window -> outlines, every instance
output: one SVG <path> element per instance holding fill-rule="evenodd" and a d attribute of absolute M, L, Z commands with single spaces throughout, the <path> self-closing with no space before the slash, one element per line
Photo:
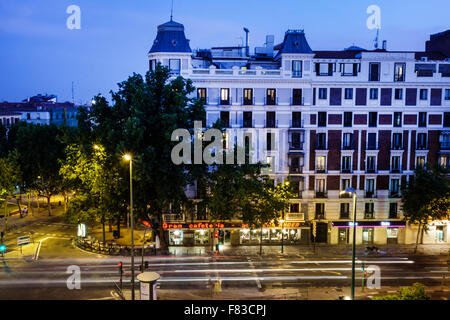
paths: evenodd
<path fill-rule="evenodd" d="M 350 209 L 350 204 L 348 203 L 341 203 L 340 206 L 341 207 L 340 212 L 340 219 L 349 219 L 349 214 L 350 212 L 349 207 Z"/>
<path fill-rule="evenodd" d="M 198 88 L 197 91 L 197 98 L 202 101 L 203 104 L 206 104 L 207 102 L 207 93 L 206 88 Z"/>
<path fill-rule="evenodd" d="M 376 133 L 368 133 L 368 138 L 367 149 L 370 150 L 375 150 L 377 149 L 376 140 Z"/>
<path fill-rule="evenodd" d="M 267 133 L 266 146 L 266 150 L 269 151 L 271 151 L 273 146 L 272 145 L 272 141 L 274 141 L 274 133 L 268 132 Z"/>
<path fill-rule="evenodd" d="M 389 210 L 389 219 L 396 219 L 397 217 L 398 208 L 398 204 L 396 203 L 390 203 Z"/>
<path fill-rule="evenodd" d="M 380 63 L 369 63 L 369 81 L 380 81 Z"/>
<path fill-rule="evenodd" d="M 303 146 L 304 138 L 304 133 L 296 132 L 292 132 L 291 135 L 290 148 L 293 149 L 301 150 Z"/>
<path fill-rule="evenodd" d="M 327 123 L 327 113 L 325 112 L 318 112 L 318 127 L 326 127 Z"/>
<path fill-rule="evenodd" d="M 344 112 L 344 127 L 351 127 L 352 125 L 352 118 L 353 120 L 352 112 Z"/>
<path fill-rule="evenodd" d="M 351 133 L 344 133 L 343 136 L 343 149 L 346 150 L 352 149 L 353 139 L 353 134 Z"/>
<path fill-rule="evenodd" d="M 316 136 L 316 149 L 321 150 L 326 150 L 326 133 L 317 133 Z"/>
<path fill-rule="evenodd" d="M 276 126 L 276 113 L 272 111 L 268 111 L 266 114 L 266 127 L 269 128 L 275 128 Z"/>
<path fill-rule="evenodd" d="M 156 69 L 157 61 L 156 59 L 153 59 L 149 60 L 149 65 L 150 71 L 155 71 Z"/>
<path fill-rule="evenodd" d="M 444 168 L 450 168 L 450 156 L 448 155 L 443 155 L 439 157 L 439 162 L 438 162 L 440 166 L 442 166 Z"/>
<path fill-rule="evenodd" d="M 292 112 L 292 127 L 295 128 L 300 128 L 302 127 L 301 118 L 301 112 Z"/>
<path fill-rule="evenodd" d="M 180 73 L 181 60 L 179 59 L 169 59 L 169 68 L 172 75 L 179 75 Z"/>
<path fill-rule="evenodd" d="M 434 75 L 432 74 L 436 72 L 436 64 L 415 64 L 415 70 L 417 77 L 431 77 Z"/>
<path fill-rule="evenodd" d="M 443 126 L 446 127 L 450 127 L 450 112 L 444 112 L 444 117 Z"/>
<path fill-rule="evenodd" d="M 428 90 L 426 89 L 420 89 L 420 100 L 427 100 L 428 92 Z"/>
<path fill-rule="evenodd" d="M 325 172 L 326 158 L 325 156 L 317 156 L 316 159 L 316 171 L 320 173 L 321 173 Z"/>
<path fill-rule="evenodd" d="M 228 128 L 230 127 L 229 116 L 229 111 L 221 111 L 220 114 L 221 124 L 223 128 Z"/>
<path fill-rule="evenodd" d="M 267 89 L 266 96 L 266 104 L 269 105 L 275 105 L 276 103 L 276 89 Z"/>
<path fill-rule="evenodd" d="M 439 138 L 440 145 L 440 149 L 443 150 L 449 150 L 450 148 L 450 134 L 448 133 L 442 132 L 442 133 Z"/>
<path fill-rule="evenodd" d="M 295 105 L 303 105 L 302 96 L 302 89 L 293 89 L 293 97 L 292 104 Z"/>
<path fill-rule="evenodd" d="M 418 126 L 421 127 L 426 127 L 427 123 L 427 113 L 425 112 L 419 112 Z"/>
<path fill-rule="evenodd" d="M 374 217 L 374 203 L 372 202 L 370 203 L 365 203 L 365 219 L 373 219 Z"/>
<path fill-rule="evenodd" d="M 394 122 L 393 126 L 396 127 L 401 127 L 402 125 L 402 113 L 400 112 L 394 112 Z"/>
<path fill-rule="evenodd" d="M 351 186 L 351 180 L 349 179 L 342 179 L 341 182 L 342 180 L 341 184 L 342 184 L 341 190 L 344 191 L 348 188 L 352 187 Z"/>
<path fill-rule="evenodd" d="M 404 63 L 395 63 L 394 66 L 394 81 L 397 82 L 404 82 L 405 80 L 405 74 L 406 64 Z"/>
<path fill-rule="evenodd" d="M 402 133 L 393 133 L 392 138 L 392 149 L 402 149 Z"/>
<path fill-rule="evenodd" d="M 377 100 L 378 98 L 378 89 L 376 88 L 371 88 L 370 91 L 370 99 L 373 100 Z"/>
<path fill-rule="evenodd" d="M 246 105 L 252 105 L 253 103 L 253 89 L 244 89 L 243 92 L 243 104 Z"/>
<path fill-rule="evenodd" d="M 324 219 L 324 210 L 325 204 L 323 203 L 316 203 L 315 218 L 318 219 Z"/>
<path fill-rule="evenodd" d="M 395 173 L 399 173 L 400 171 L 400 156 L 392 156 L 391 159 L 391 172 Z"/>
<path fill-rule="evenodd" d="M 243 112 L 243 127 L 248 128 L 249 128 L 253 127 L 252 118 L 252 112 Z"/>
<path fill-rule="evenodd" d="M 334 63 L 316 63 L 315 65 L 316 71 L 316 75 L 319 76 L 332 76 L 334 71 L 335 65 Z"/>
<path fill-rule="evenodd" d="M 342 63 L 340 64 L 341 70 L 341 75 L 344 76 L 357 76 L 359 64 L 355 63 Z"/>
<path fill-rule="evenodd" d="M 346 100 L 350 100 L 353 99 L 353 88 L 345 88 L 345 98 Z"/>
<path fill-rule="evenodd" d="M 426 150 L 427 148 L 427 134 L 425 133 L 418 133 L 417 136 L 417 150 Z"/>
<path fill-rule="evenodd" d="M 302 156 L 297 156 L 293 157 L 290 157 L 290 173 L 302 173 L 302 168 L 304 165 L 304 157 Z"/>
<path fill-rule="evenodd" d="M 299 213 L 300 211 L 299 212 L 300 207 L 298 203 L 293 203 L 295 204 L 290 204 L 290 212 L 293 213 Z"/>
<path fill-rule="evenodd" d="M 392 178 L 390 187 L 391 197 L 398 197 L 399 195 L 399 179 L 393 179 Z"/>
<path fill-rule="evenodd" d="M 367 173 L 375 173 L 376 169 L 376 156 L 368 156 L 367 159 L 366 165 L 366 169 Z"/>
<path fill-rule="evenodd" d="M 319 88 L 319 99 L 323 100 L 327 99 L 327 88 Z"/>
<path fill-rule="evenodd" d="M 351 157 L 349 156 L 346 156 L 342 157 L 342 172 L 345 173 L 350 173 L 351 169 Z"/>
<path fill-rule="evenodd" d="M 30 120 L 31 118 L 31 117 L 30 113 L 27 113 L 27 120 Z"/>
<path fill-rule="evenodd" d="M 398 100 L 402 100 L 403 98 L 403 89 L 395 89 L 395 99 Z"/>
<path fill-rule="evenodd" d="M 378 117 L 377 116 L 377 112 L 369 112 L 369 127 L 377 127 L 377 121 Z"/>
<path fill-rule="evenodd" d="M 415 168 L 419 168 L 421 167 L 423 168 L 426 162 L 425 156 L 418 156 L 417 155 L 416 160 Z"/>
<path fill-rule="evenodd" d="M 374 197 L 374 187 L 375 179 L 366 179 L 366 183 L 365 196 L 366 198 L 370 198 Z"/>
<path fill-rule="evenodd" d="M 295 77 L 302 77 L 302 61 L 298 60 L 293 60 L 292 63 L 292 76 Z"/>
<path fill-rule="evenodd" d="M 230 103 L 229 89 L 227 88 L 222 88 L 220 92 L 220 104 L 223 105 L 229 105 Z"/>
<path fill-rule="evenodd" d="M 450 89 L 445 89 L 445 100 L 450 100 Z"/>

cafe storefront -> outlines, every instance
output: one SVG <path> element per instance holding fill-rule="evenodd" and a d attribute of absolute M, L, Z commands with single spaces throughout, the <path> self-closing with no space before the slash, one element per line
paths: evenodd
<path fill-rule="evenodd" d="M 356 221 L 356 244 L 370 245 L 377 244 L 401 244 L 405 243 L 405 221 Z M 352 243 L 353 231 L 353 221 L 332 221 L 331 240 L 330 244 L 339 244 L 344 245 Z"/>
<path fill-rule="evenodd" d="M 308 244 L 309 238 L 309 226 L 302 222 L 286 222 L 282 225 L 277 225 L 271 224 L 263 226 L 263 228 L 253 228 L 247 224 L 237 223 L 202 223 L 180 224 L 170 224 L 164 223 L 163 227 L 168 236 L 170 246 L 210 246 L 216 237 L 219 244 L 230 245 L 258 245 L 261 243 L 265 245 L 280 245 L 282 241 L 285 245 Z"/>

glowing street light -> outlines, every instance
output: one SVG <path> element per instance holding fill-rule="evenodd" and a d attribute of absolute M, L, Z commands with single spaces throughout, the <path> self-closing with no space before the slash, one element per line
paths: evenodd
<path fill-rule="evenodd" d="M 352 254 L 352 271 L 351 290 L 351 300 L 354 300 L 355 275 L 355 253 L 356 231 L 356 192 L 354 188 L 347 188 L 343 191 L 339 193 L 342 195 L 347 194 L 352 196 L 353 200 L 353 233 Z"/>
<path fill-rule="evenodd" d="M 130 204 L 131 236 L 131 276 L 132 290 L 131 292 L 132 296 L 132 300 L 135 300 L 135 293 L 134 272 L 134 226 L 133 205 L 133 198 L 132 177 L 132 157 L 130 154 L 126 154 L 122 156 L 124 160 L 129 162 L 130 172 Z"/>

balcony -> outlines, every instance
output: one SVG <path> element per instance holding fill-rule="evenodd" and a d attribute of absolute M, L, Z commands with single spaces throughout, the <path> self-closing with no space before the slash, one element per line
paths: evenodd
<path fill-rule="evenodd" d="M 389 173 L 398 174 L 402 173 L 402 169 L 398 168 L 393 168 L 389 171 L 391 172 Z"/>
<path fill-rule="evenodd" d="M 318 220 L 324 220 L 325 218 L 325 214 L 323 213 L 316 213 L 315 215 L 315 219 Z"/>
<path fill-rule="evenodd" d="M 348 212 L 341 212 L 340 215 L 340 217 L 338 218 L 343 219 L 350 219 L 350 213 Z"/>
<path fill-rule="evenodd" d="M 328 150 L 326 143 L 319 143 L 315 145 L 315 149 L 318 150 Z"/>
<path fill-rule="evenodd" d="M 304 128 L 304 121 L 302 120 L 291 120 L 290 127 L 291 128 Z"/>
<path fill-rule="evenodd" d="M 391 150 L 403 150 L 403 145 L 397 144 L 391 146 Z"/>
<path fill-rule="evenodd" d="M 343 192 L 346 190 L 341 190 L 341 192 L 339 194 L 339 198 L 343 198 L 341 199 L 348 198 L 352 198 L 352 195 L 349 193 Z"/>
<path fill-rule="evenodd" d="M 327 198 L 327 192 L 316 191 L 315 193 L 315 197 L 318 198 Z"/>
<path fill-rule="evenodd" d="M 244 105 L 248 106 L 250 105 L 254 105 L 255 103 L 255 98 L 253 97 L 249 99 L 243 98 L 241 98 L 241 104 Z"/>
<path fill-rule="evenodd" d="M 441 142 L 440 145 L 440 150 L 450 150 L 450 141 L 444 141 L 446 142 Z"/>
<path fill-rule="evenodd" d="M 291 97 L 290 100 L 290 105 L 293 106 L 303 106 L 305 105 L 305 101 L 304 97 Z"/>
<path fill-rule="evenodd" d="M 317 173 L 326 173 L 326 169 L 324 168 L 319 167 L 318 169 L 316 166 L 315 171 Z"/>
<path fill-rule="evenodd" d="M 378 146 L 374 144 L 371 144 L 367 145 L 366 151 L 367 150 L 378 150 Z"/>
<path fill-rule="evenodd" d="M 346 174 L 348 174 L 352 172 L 353 171 L 349 168 L 342 168 L 341 171 L 341 173 Z"/>
<path fill-rule="evenodd" d="M 400 198 L 401 196 L 399 191 L 390 191 L 389 194 L 389 198 Z"/>
<path fill-rule="evenodd" d="M 363 197 L 368 198 L 377 198 L 377 196 L 376 192 L 372 191 L 366 191 L 365 194 L 365 196 Z"/>
<path fill-rule="evenodd" d="M 301 174 L 303 171 L 303 166 L 299 166 L 293 167 L 294 166 L 289 166 L 289 173 L 292 174 Z"/>
<path fill-rule="evenodd" d="M 274 99 L 273 99 L 269 97 L 265 97 L 265 99 L 264 104 L 267 105 L 278 105 L 278 97 L 277 97 Z"/>
<path fill-rule="evenodd" d="M 273 120 L 267 119 L 269 120 L 266 120 L 265 124 L 265 128 L 278 128 L 278 120 Z"/>
<path fill-rule="evenodd" d="M 242 127 L 245 128 L 253 128 L 254 126 L 254 121 L 250 120 L 243 120 L 243 124 Z"/>
<path fill-rule="evenodd" d="M 374 213 L 372 212 L 365 212 L 364 217 L 364 219 L 374 219 Z"/>
<path fill-rule="evenodd" d="M 163 216 L 162 217 L 164 222 L 169 223 L 174 223 L 185 222 L 185 218 L 184 214 L 163 214 Z"/>
<path fill-rule="evenodd" d="M 428 150 L 428 146 L 426 145 L 417 145 L 416 148 L 416 150 Z"/>
<path fill-rule="evenodd" d="M 369 174 L 373 174 L 377 173 L 377 169 L 375 168 L 367 168 L 365 172 Z"/>
<path fill-rule="evenodd" d="M 398 215 L 397 212 L 390 212 L 389 215 L 389 219 L 398 219 Z"/>
<path fill-rule="evenodd" d="M 287 213 L 286 216 L 286 221 L 304 221 L 304 213 Z"/>
<path fill-rule="evenodd" d="M 292 151 L 302 151 L 303 149 L 303 143 L 296 143 L 293 142 L 289 143 L 289 150 Z"/>

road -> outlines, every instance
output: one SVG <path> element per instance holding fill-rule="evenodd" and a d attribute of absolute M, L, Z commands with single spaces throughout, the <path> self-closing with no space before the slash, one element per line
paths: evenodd
<path fill-rule="evenodd" d="M 159 282 L 160 296 L 172 299 L 192 298 L 192 291 L 200 298 L 208 299 L 210 292 L 208 288 L 210 281 L 222 280 L 222 294 L 228 294 L 237 299 L 262 298 L 275 288 L 296 291 L 306 298 L 304 292 L 312 289 L 333 288 L 347 292 L 351 279 L 351 257 L 307 257 L 298 255 L 236 256 L 160 256 L 144 257 L 149 263 L 149 271 L 158 272 L 161 276 Z M 42 243 L 37 261 L 30 257 L 26 259 L 6 256 L 0 259 L 0 299 L 112 299 L 113 282 L 119 280 L 118 263 L 123 261 L 124 271 L 124 288 L 130 288 L 130 257 L 107 257 L 85 252 L 73 246 L 70 239 L 74 233 L 73 226 L 57 223 L 45 223 L 41 225 L 26 226 L 17 231 L 17 236 L 25 234 L 33 228 L 36 241 L 45 239 Z M 381 288 L 377 291 L 386 293 L 419 281 L 429 287 L 442 287 L 443 276 L 449 273 L 445 256 L 429 256 L 358 257 L 356 276 L 357 292 L 361 290 L 361 266 L 377 265 L 381 272 Z M 67 268 L 74 265 L 80 268 L 81 290 L 68 290 L 67 280 L 72 274 L 67 272 Z M 434 293 L 432 298 L 441 299 L 447 297 L 448 291 Z M 13 234 L 9 234 L 9 240 L 5 242 L 12 247 L 14 241 Z M 140 263 L 140 255 L 136 259 L 136 272 Z"/>

